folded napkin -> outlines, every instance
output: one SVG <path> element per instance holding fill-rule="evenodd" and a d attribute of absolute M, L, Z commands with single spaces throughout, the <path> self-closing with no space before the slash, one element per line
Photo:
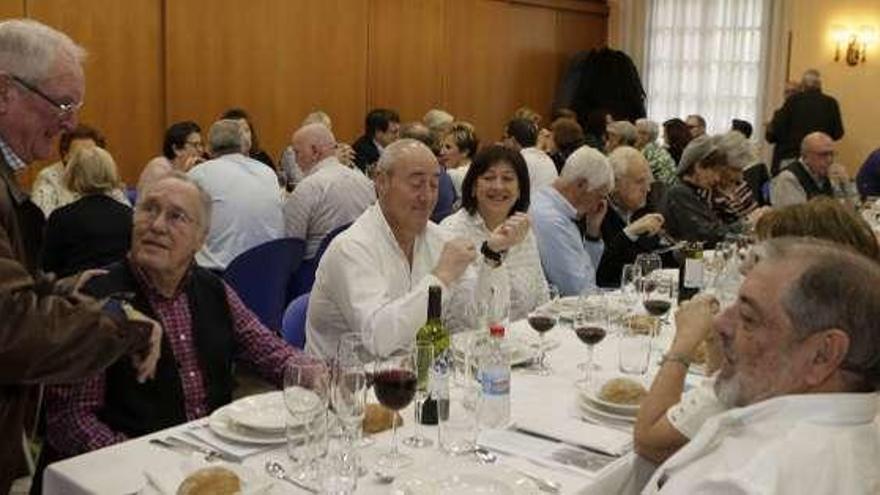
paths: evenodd
<path fill-rule="evenodd" d="M 632 436 L 623 432 L 606 426 L 589 424 L 572 416 L 571 412 L 578 399 L 578 393 L 569 380 L 558 376 L 542 377 L 519 375 L 512 380 L 511 404 L 513 421 L 519 429 L 555 439 L 559 441 L 588 448 L 616 456 L 620 456 L 632 448 Z M 546 401 L 547 391 L 553 391 L 554 400 Z"/>
<path fill-rule="evenodd" d="M 235 458 L 240 461 L 252 455 L 277 448 L 278 445 L 247 444 L 229 441 L 224 439 L 212 432 L 206 423 L 202 423 L 193 425 L 185 430 L 186 436 L 193 438 L 211 449 L 218 450 Z"/>

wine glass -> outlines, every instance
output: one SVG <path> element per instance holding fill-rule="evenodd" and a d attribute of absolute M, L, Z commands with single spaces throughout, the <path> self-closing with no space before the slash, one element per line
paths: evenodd
<path fill-rule="evenodd" d="M 635 264 L 627 264 L 622 267 L 620 290 L 622 297 L 627 306 L 632 306 L 638 303 L 639 296 L 637 286 L 637 282 L 641 275 L 641 271 L 639 265 Z"/>
<path fill-rule="evenodd" d="M 652 273 L 653 271 L 658 270 L 662 267 L 662 261 L 660 255 L 655 253 L 639 253 L 636 257 L 634 264 L 638 266 L 642 276 L 646 276 Z"/>
<path fill-rule="evenodd" d="M 583 379 L 576 382 L 584 388 L 589 388 L 591 381 L 593 368 L 594 346 L 603 340 L 607 334 L 607 315 L 603 317 L 600 312 L 595 310 L 590 312 L 585 312 L 579 315 L 575 323 L 575 334 L 588 348 L 587 360 L 578 367 L 584 371 L 585 375 Z"/>
<path fill-rule="evenodd" d="M 360 362 L 363 368 L 365 393 L 364 398 L 365 405 L 367 400 L 366 389 L 372 386 L 373 380 L 372 371 L 376 357 L 364 346 L 362 337 L 359 332 L 348 332 L 341 335 L 337 347 L 336 359 L 338 363 L 349 362 Z M 368 436 L 364 436 L 362 428 L 352 431 L 359 437 L 352 439 L 353 445 L 358 448 L 365 447 L 374 444 L 374 439 Z"/>
<path fill-rule="evenodd" d="M 408 406 L 415 396 L 418 380 L 413 352 L 408 349 L 394 351 L 390 356 L 378 362 L 374 375 L 374 384 L 375 392 L 380 404 L 393 411 L 399 411 Z M 397 421 L 392 421 L 392 446 L 390 451 L 379 457 L 377 464 L 383 468 L 394 471 L 407 466 L 412 463 L 413 459 L 399 450 L 397 436 Z"/>
<path fill-rule="evenodd" d="M 422 417 L 422 411 L 428 395 L 430 380 L 430 375 L 434 362 L 434 345 L 430 342 L 417 342 L 414 351 L 414 358 L 418 375 L 418 382 L 416 391 L 415 406 L 415 430 L 413 435 L 404 439 L 403 444 L 410 447 L 419 448 L 428 447 L 434 444 L 431 440 L 422 435 L 421 427 Z"/>
<path fill-rule="evenodd" d="M 674 285 L 671 278 L 659 272 L 646 276 L 642 284 L 642 302 L 646 311 L 653 316 L 662 317 L 667 314 L 672 306 L 674 299 Z"/>
<path fill-rule="evenodd" d="M 552 372 L 546 362 L 545 334 L 557 325 L 557 316 L 546 309 L 539 308 L 531 312 L 528 316 L 527 320 L 531 328 L 539 333 L 540 338 L 539 351 L 539 358 L 536 366 L 532 368 L 532 372 L 544 376 L 548 375 Z"/>
<path fill-rule="evenodd" d="M 367 378 L 364 365 L 359 360 L 344 356 L 337 359 L 331 386 L 331 403 L 336 416 L 341 423 L 345 439 L 348 444 L 355 446 L 362 436 L 362 427 L 365 414 L 367 383 Z"/>
<path fill-rule="evenodd" d="M 283 396 L 288 415 L 286 425 L 288 455 L 294 463 L 292 476 L 307 484 L 313 484 L 317 477 L 316 461 L 322 456 L 326 437 L 330 379 L 328 367 L 322 362 L 314 360 L 295 362 L 285 367 Z"/>

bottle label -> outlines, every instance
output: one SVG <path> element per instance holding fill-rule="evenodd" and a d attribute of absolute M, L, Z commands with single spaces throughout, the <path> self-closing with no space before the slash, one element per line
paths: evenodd
<path fill-rule="evenodd" d="M 703 264 L 702 259 L 687 258 L 685 261 L 685 265 L 683 287 L 690 289 L 699 289 L 703 287 Z"/>
<path fill-rule="evenodd" d="M 503 369 L 498 370 L 484 370 L 480 376 L 480 381 L 482 388 L 483 395 L 491 395 L 496 396 L 505 395 L 509 395 L 510 391 L 510 373 L 505 373 Z"/>

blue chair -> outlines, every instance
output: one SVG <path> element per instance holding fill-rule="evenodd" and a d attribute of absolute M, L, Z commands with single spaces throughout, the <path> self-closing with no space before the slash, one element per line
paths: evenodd
<path fill-rule="evenodd" d="M 138 192 L 135 187 L 127 187 L 125 190 L 125 195 L 133 208 L 136 203 Z"/>
<path fill-rule="evenodd" d="M 352 223 L 347 223 L 329 232 L 321 242 L 315 256 L 312 259 L 304 260 L 299 269 L 294 275 L 290 285 L 291 289 L 289 299 L 291 300 L 305 293 L 310 292 L 314 283 L 317 268 L 320 260 L 330 243 L 337 235 L 349 227 Z"/>
<path fill-rule="evenodd" d="M 281 328 L 282 316 L 288 301 L 287 295 L 291 278 L 301 265 L 305 250 L 305 241 L 301 239 L 284 238 L 267 242 L 250 249 L 233 259 L 223 274 L 223 278 L 238 294 L 247 307 L 252 310 L 267 327 L 276 331 Z"/>
<path fill-rule="evenodd" d="M 304 349 L 306 336 L 306 329 L 307 311 L 310 293 L 306 293 L 299 296 L 290 302 L 285 311 L 282 322 L 282 335 L 285 341 L 300 349 Z"/>

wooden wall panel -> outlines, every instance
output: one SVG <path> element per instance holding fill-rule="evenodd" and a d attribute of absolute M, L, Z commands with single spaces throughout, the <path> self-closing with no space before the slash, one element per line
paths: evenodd
<path fill-rule="evenodd" d="M 0 0 L 0 19 L 4 19 L 18 17 L 23 17 L 25 14 L 25 0 Z"/>
<path fill-rule="evenodd" d="M 558 79 L 560 59 L 557 55 L 558 50 L 556 36 L 557 12 L 548 8 L 512 5 L 510 9 L 510 48 L 512 59 L 512 72 L 511 76 L 512 90 L 511 99 L 514 107 L 526 105 L 534 109 L 549 119 L 550 107 L 554 97 Z"/>
<path fill-rule="evenodd" d="M 167 2 L 166 21 L 166 85 L 169 123 L 183 119 L 195 119 L 206 128 L 228 107 L 241 106 L 252 114 L 263 148 L 275 158 L 289 142 L 290 134 L 310 110 L 323 109 L 332 117 L 336 134 L 342 139 L 351 140 L 360 129 L 366 104 L 367 0 L 333 0 L 311 1 L 263 0 L 248 2 L 248 8 L 241 8 L 241 0 L 191 0 Z"/>
<path fill-rule="evenodd" d="M 444 37 L 444 0 L 374 0 L 370 1 L 368 107 L 388 107 L 396 109 L 404 121 L 419 120 L 428 108 L 444 106 L 443 92 L 446 73 L 443 63 Z"/>
<path fill-rule="evenodd" d="M 566 69 L 569 58 L 579 51 L 586 50 L 601 46 L 607 42 L 607 15 L 595 15 L 575 11 L 561 10 L 557 14 L 557 52 L 559 59 L 559 75 Z"/>
<path fill-rule="evenodd" d="M 161 32 L 162 0 L 27 0 L 27 12 L 28 16 L 64 31 L 90 52 L 85 65 L 86 83 L 85 104 L 80 114 L 80 121 L 96 126 L 106 135 L 109 149 L 116 160 L 124 180 L 130 184 L 134 183 L 144 162 L 161 152 L 161 136 L 163 128 Z"/>

